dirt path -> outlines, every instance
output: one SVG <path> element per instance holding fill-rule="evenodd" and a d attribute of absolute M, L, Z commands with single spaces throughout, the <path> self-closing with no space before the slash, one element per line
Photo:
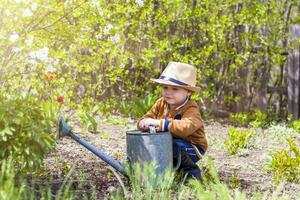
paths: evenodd
<path fill-rule="evenodd" d="M 102 160 L 70 138 L 66 137 L 58 140 L 55 151 L 51 152 L 44 161 L 43 171 L 46 177 L 52 176 L 51 183 L 52 187 L 57 189 L 68 175 L 72 183 L 72 187 L 80 196 L 88 195 L 89 197 L 93 195 L 100 199 L 114 191 L 120 186 L 116 178 L 106 164 Z M 210 146 L 206 156 L 211 156 L 220 175 L 221 180 L 229 184 L 232 176 L 236 177 L 241 185 L 241 189 L 247 193 L 272 191 L 277 188 L 273 184 L 271 177 L 264 169 L 267 165 L 269 145 L 262 141 L 265 140 L 270 142 L 272 146 L 280 145 L 279 141 L 273 141 L 266 135 L 260 136 L 261 141 L 256 142 L 254 148 L 247 152 L 243 152 L 240 156 L 229 156 L 225 149 L 224 142 L 228 131 L 228 127 L 217 123 L 211 122 L 206 124 L 206 131 L 209 141 Z M 114 125 L 107 124 L 103 120 L 98 128 L 99 132 L 93 134 L 79 129 L 75 131 L 84 139 L 121 162 L 125 161 L 126 157 L 126 131 L 135 128 L 135 122 L 131 121 L 128 126 Z M 286 183 L 281 191 L 291 196 L 295 199 L 296 192 L 300 191 L 300 186 L 296 184 Z M 80 127 L 80 124 L 73 123 L 74 127 Z"/>

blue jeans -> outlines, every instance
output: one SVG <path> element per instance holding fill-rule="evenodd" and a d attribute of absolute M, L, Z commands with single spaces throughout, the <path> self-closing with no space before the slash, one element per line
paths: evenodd
<path fill-rule="evenodd" d="M 175 162 L 177 161 L 178 163 L 179 153 L 181 154 L 181 163 L 179 167 L 179 171 L 181 169 L 191 177 L 193 177 L 199 180 L 201 176 L 201 172 L 200 168 L 196 165 L 196 163 L 199 159 L 199 158 L 196 153 L 195 150 L 191 144 L 183 139 L 173 138 L 173 158 Z M 202 155 L 206 152 L 202 148 L 197 145 L 197 148 Z"/>

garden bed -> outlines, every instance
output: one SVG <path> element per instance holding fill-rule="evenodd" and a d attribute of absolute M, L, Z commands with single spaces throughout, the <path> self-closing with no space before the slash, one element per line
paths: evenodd
<path fill-rule="evenodd" d="M 224 143 L 229 129 L 229 125 L 225 125 L 215 122 L 206 122 L 206 131 L 210 146 L 206 154 L 206 158 L 211 157 L 220 176 L 221 181 L 232 187 L 239 187 L 242 191 L 251 196 L 256 192 L 266 193 L 268 192 L 273 193 L 276 189 L 279 193 L 288 195 L 290 198 L 295 199 L 299 197 L 297 193 L 300 189 L 300 185 L 293 183 L 285 183 L 277 186 L 272 180 L 271 174 L 267 170 L 271 158 L 269 153 L 275 150 L 279 150 L 285 148 L 285 137 L 280 135 L 274 136 L 274 133 L 264 130 L 257 130 L 253 147 L 247 150 L 243 151 L 237 156 L 230 156 L 227 152 Z M 55 151 L 51 152 L 44 161 L 43 170 L 43 177 L 41 180 L 44 185 L 49 184 L 53 187 L 55 192 L 67 177 L 69 179 L 72 187 L 79 196 L 86 196 L 90 197 L 93 195 L 102 198 L 111 194 L 120 187 L 119 182 L 106 163 L 67 136 L 66 138 L 58 139 Z M 90 133 L 79 128 L 79 123 L 73 122 L 76 131 L 81 137 L 100 149 L 122 162 L 126 160 L 126 130 L 135 129 L 135 121 L 129 121 L 128 125 L 113 125 L 108 123 L 103 119 L 98 119 L 102 122 L 99 125 L 96 133 Z M 300 141 L 299 134 L 295 140 Z M 51 181 L 44 177 L 52 177 Z M 122 179 L 127 184 L 126 179 Z"/>

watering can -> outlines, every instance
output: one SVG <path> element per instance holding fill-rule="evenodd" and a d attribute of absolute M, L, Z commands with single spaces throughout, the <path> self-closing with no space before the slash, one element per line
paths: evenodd
<path fill-rule="evenodd" d="M 172 137 L 169 132 L 165 132 L 155 133 L 154 131 L 148 132 L 144 132 L 137 130 L 132 131 L 126 131 L 127 153 L 127 159 L 131 168 L 135 163 L 143 165 L 146 162 L 150 163 L 154 161 L 157 165 L 155 172 L 156 175 L 160 175 L 173 166 L 173 160 Z M 119 172 L 124 175 L 128 176 L 125 171 L 125 167 L 124 165 L 107 154 L 79 137 L 78 135 L 71 131 L 70 127 L 67 124 L 61 116 L 59 119 L 59 137 L 69 136 L 83 146 L 100 158 Z M 178 168 L 179 164 L 178 162 L 176 168 Z"/>

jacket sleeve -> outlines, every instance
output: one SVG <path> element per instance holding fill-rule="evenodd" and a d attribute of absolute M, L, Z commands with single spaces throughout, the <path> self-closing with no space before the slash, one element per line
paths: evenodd
<path fill-rule="evenodd" d="M 184 138 L 185 138 L 194 133 L 199 129 L 204 129 L 203 121 L 202 121 L 200 113 L 198 109 L 198 107 L 191 107 L 182 114 L 182 116 L 181 120 L 172 119 L 168 119 L 168 123 L 167 123 L 164 121 L 162 122 L 163 124 L 168 124 L 167 128 L 169 132 L 171 132 L 175 137 Z"/>

